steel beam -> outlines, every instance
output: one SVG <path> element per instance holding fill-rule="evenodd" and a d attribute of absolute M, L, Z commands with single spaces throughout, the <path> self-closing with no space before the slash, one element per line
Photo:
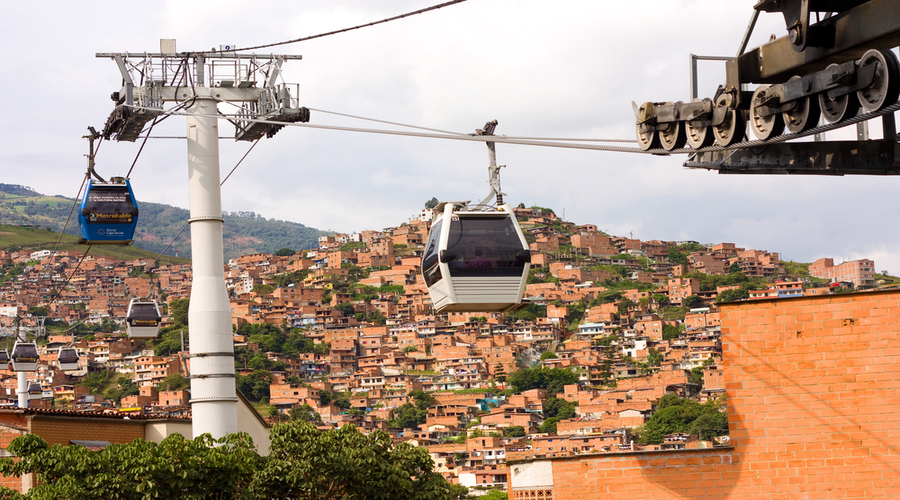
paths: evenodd
<path fill-rule="evenodd" d="M 796 52 L 788 36 L 782 37 L 751 50 L 739 58 L 740 83 L 781 83 L 798 74 L 806 74 L 823 69 L 832 63 L 839 63 L 858 58 L 870 48 L 892 48 L 900 45 L 900 0 L 871 0 L 838 15 L 818 22 L 814 26 L 834 30 L 834 45 L 829 47 L 807 47 L 801 52 Z"/>
<path fill-rule="evenodd" d="M 716 170 L 721 174 L 785 174 L 818 175 L 900 175 L 900 144 L 895 140 L 870 140 L 864 141 L 808 142 L 771 144 L 757 148 L 704 152 L 698 153 L 684 163 L 684 167 Z"/>

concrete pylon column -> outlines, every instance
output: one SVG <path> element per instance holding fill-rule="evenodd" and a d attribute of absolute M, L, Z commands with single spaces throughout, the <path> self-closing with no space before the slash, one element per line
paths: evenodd
<path fill-rule="evenodd" d="M 195 87 L 200 96 L 187 108 L 187 134 L 190 199 L 192 266 L 193 273 L 189 319 L 191 390 L 191 401 L 194 438 L 206 432 L 217 438 L 237 431 L 237 416 L 231 311 L 224 279 L 223 240 L 219 162 L 217 109 L 215 100 L 201 95 L 210 90 L 204 87 Z"/>
<path fill-rule="evenodd" d="M 29 408 L 28 390 L 27 373 L 20 370 L 17 374 L 17 390 L 18 408 Z"/>

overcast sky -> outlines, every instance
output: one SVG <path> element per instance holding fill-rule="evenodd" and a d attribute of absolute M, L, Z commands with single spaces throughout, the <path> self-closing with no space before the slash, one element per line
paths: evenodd
<path fill-rule="evenodd" d="M 573 138 L 634 139 L 631 102 L 688 100 L 689 54 L 734 56 L 757 0 L 653 0 L 634 2 L 503 0 L 469 0 L 464 3 L 361 30 L 264 50 L 304 56 L 285 65 L 285 81 L 300 84 L 302 106 L 467 134 L 492 119 L 498 119 L 497 135 Z M 178 51 L 205 50 L 224 44 L 252 46 L 294 39 L 374 21 L 437 4 L 440 0 L 327 0 L 242 2 L 181 0 L 145 4 L 88 1 L 0 2 L 0 50 L 3 56 L 0 134 L 0 182 L 25 185 L 47 194 L 75 196 L 84 174 L 87 125 L 101 129 L 113 105 L 108 96 L 122 83 L 114 61 L 94 57 L 97 52 L 159 52 L 159 38 L 176 38 Z M 502 186 L 510 203 L 549 207 L 577 224 L 591 223 L 612 234 L 648 239 L 724 242 L 781 253 L 783 259 L 804 262 L 832 256 L 836 261 L 874 258 L 877 269 L 900 274 L 900 234 L 896 221 L 900 208 L 897 177 L 727 176 L 681 168 L 685 158 L 497 144 Z M 427 200 L 481 200 L 487 193 L 487 148 L 481 143 L 321 130 L 292 127 L 261 141 L 223 188 L 223 210 L 248 211 L 325 230 L 347 232 L 396 226 L 418 212 Z M 149 140 L 131 176 L 137 199 L 188 207 L 186 147 L 182 139 Z M 97 157 L 97 171 L 106 176 L 125 175 L 141 143 L 104 142 Z M 701 63 L 700 94 L 710 97 L 725 77 L 722 63 Z M 763 14 L 749 47 L 785 32 L 780 16 Z M 220 146 L 223 177 L 244 154 L 250 143 L 222 140 Z M 392 127 L 313 112 L 311 123 L 376 128 Z M 172 117 L 154 130 L 154 135 L 184 135 L 184 117 Z M 223 122 L 220 135 L 232 135 L 231 126 Z"/>

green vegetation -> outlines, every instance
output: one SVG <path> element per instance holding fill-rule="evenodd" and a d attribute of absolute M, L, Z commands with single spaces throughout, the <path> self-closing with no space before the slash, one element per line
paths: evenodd
<path fill-rule="evenodd" d="M 93 395 L 99 395 L 116 403 L 119 404 L 122 397 L 139 394 L 139 389 L 135 381 L 128 377 L 120 374 L 113 370 L 91 372 L 83 378 L 80 385 L 88 387 Z"/>
<path fill-rule="evenodd" d="M 275 274 L 273 278 L 277 287 L 281 288 L 283 287 L 287 287 L 292 284 L 300 284 L 308 276 L 309 272 L 308 270 L 301 270 L 287 273 Z"/>
<path fill-rule="evenodd" d="M 722 405 L 722 401 L 712 400 L 703 404 L 671 394 L 667 394 L 660 399 L 657 409 L 652 418 L 643 426 L 636 429 L 640 442 L 644 444 L 658 444 L 663 442 L 664 436 L 673 433 L 679 433 L 698 434 L 704 440 L 728 433 L 727 414 L 719 409 Z"/>
<path fill-rule="evenodd" d="M 547 308 L 548 307 L 534 304 L 529 304 L 528 306 L 522 309 L 506 314 L 507 320 L 511 322 L 524 321 L 533 321 L 540 317 L 547 317 Z"/>
<path fill-rule="evenodd" d="M 435 470 L 426 448 L 416 448 L 404 443 L 394 446 L 388 434 L 379 430 L 365 435 L 349 424 L 340 429 L 321 431 L 308 422 L 295 420 L 272 429 L 270 455 L 258 456 L 249 435 L 239 432 L 214 441 L 208 434 L 189 441 L 179 434 L 172 434 L 159 444 L 142 440 L 126 444 L 112 444 L 97 452 L 75 445 L 49 445 L 35 433 L 19 437 L 8 448 L 20 460 L 0 459 L 0 473 L 10 476 L 36 473 L 36 486 L 25 496 L 7 488 L 0 488 L 0 497 L 11 499 L 47 499 L 92 500 L 98 498 L 136 499 L 155 498 L 268 500 L 304 498 L 326 500 L 351 499 L 375 499 L 448 500 L 465 496 L 467 489 L 451 485 Z"/>
<path fill-rule="evenodd" d="M 577 403 L 567 401 L 563 399 L 554 397 L 549 397 L 544 407 L 545 420 L 538 428 L 541 433 L 556 433 L 557 429 L 557 423 L 561 420 L 574 418 L 577 414 L 576 409 Z"/>
<path fill-rule="evenodd" d="M 414 428 L 426 422 L 428 407 L 435 403 L 435 399 L 429 394 L 419 391 L 411 391 L 408 396 L 414 399 L 415 404 L 407 403 L 396 409 L 391 412 L 392 418 L 389 425 L 394 428 Z"/>
<path fill-rule="evenodd" d="M 9 251 L 13 249 L 25 249 L 31 252 L 42 250 L 52 250 L 56 248 L 57 239 L 61 240 L 57 251 L 75 251 L 79 253 L 85 252 L 86 246 L 77 244 L 78 237 L 66 234 L 60 239 L 59 233 L 35 228 L 27 228 L 9 225 L 0 225 L 0 248 Z M 157 257 L 158 252 L 144 250 L 135 246 L 96 245 L 91 248 L 90 255 L 97 256 L 105 256 L 120 260 L 153 259 Z M 169 265 L 190 263 L 189 259 L 165 256 L 160 257 L 159 265 Z M 8 272 L 6 275 L 0 276 L 0 283 L 8 278 Z M 22 268 L 17 271 L 21 272 Z"/>
<path fill-rule="evenodd" d="M 669 324 L 664 324 L 662 332 L 663 334 L 663 340 L 669 340 L 678 338 L 684 330 L 684 324 L 675 325 Z"/>
<path fill-rule="evenodd" d="M 785 272 L 787 275 L 798 278 L 806 277 L 810 277 L 809 268 L 810 264 L 806 263 L 799 263 L 791 261 L 783 261 L 780 263 L 784 266 Z"/>
<path fill-rule="evenodd" d="M 546 389 L 549 395 L 554 395 L 563 391 L 565 385 L 573 384 L 577 383 L 578 379 L 577 375 L 573 371 L 562 368 L 552 368 L 536 367 L 515 371 L 507 376 L 507 382 L 513 389 L 517 393 L 532 389 Z"/>
<path fill-rule="evenodd" d="M 159 391 L 170 391 L 185 390 L 190 388 L 190 380 L 185 377 L 180 373 L 176 373 L 166 377 L 163 381 L 158 384 L 157 389 Z"/>
<path fill-rule="evenodd" d="M 284 248 L 317 248 L 318 237 L 329 233 L 291 222 L 267 219 L 253 212 L 222 212 L 225 223 L 223 227 L 226 259 L 254 253 L 265 252 L 272 253 Z M 140 212 L 134 247 L 103 246 L 104 248 L 93 247 L 91 252 L 95 255 L 104 255 L 123 260 L 154 257 L 165 248 L 189 218 L 189 211 L 185 209 L 139 200 Z M 0 207 L 3 211 L 6 219 L 21 224 L 31 224 L 60 232 L 65 224 L 75 200 L 60 196 L 48 197 L 19 186 L 0 184 Z M 15 245 L 35 250 L 53 248 L 59 235 L 40 229 L 29 229 L 5 225 L 0 227 L 0 249 Z M 175 248 L 183 257 L 189 257 L 191 251 L 189 238 L 177 238 L 168 252 L 174 253 Z M 65 246 L 60 246 L 60 250 L 81 250 L 85 248 L 75 245 L 76 236 L 64 236 Z M 79 235 L 78 223 L 71 219 L 66 230 L 67 235 Z M 171 259 L 180 264 L 188 259 Z M 17 232 L 15 236 L 3 233 Z M 7 228 L 16 228 L 23 233 Z"/>
<path fill-rule="evenodd" d="M 276 288 L 274 286 L 265 284 L 258 284 L 253 287 L 251 291 L 255 293 L 260 296 L 267 296 L 274 292 Z"/>
<path fill-rule="evenodd" d="M 526 436 L 526 432 L 523 426 L 508 426 L 503 429 L 503 433 L 504 437 L 522 437 Z"/>

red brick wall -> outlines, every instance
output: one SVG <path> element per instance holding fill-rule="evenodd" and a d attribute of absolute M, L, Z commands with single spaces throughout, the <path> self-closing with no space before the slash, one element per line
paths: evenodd
<path fill-rule="evenodd" d="M 58 444 L 68 445 L 70 440 L 95 440 L 108 441 L 112 443 L 129 443 L 139 438 L 145 438 L 145 422 L 140 420 L 129 421 L 116 419 L 98 419 L 88 422 L 83 419 L 70 419 L 47 417 L 33 417 L 29 425 L 29 431 L 40 436 L 51 445 Z"/>
<path fill-rule="evenodd" d="M 0 449 L 6 450 L 11 442 L 16 438 L 26 433 L 24 427 L 20 428 L 6 425 L 0 425 Z M 18 477 L 9 477 L 0 475 L 0 486 L 14 489 L 19 492 L 23 492 L 22 483 L 22 478 Z"/>
<path fill-rule="evenodd" d="M 690 451 L 646 453 L 638 455 L 613 455 L 601 458 L 568 457 L 553 460 L 553 499 L 677 499 L 724 498 L 731 490 L 736 476 L 730 453 L 716 450 L 692 450 Z M 513 491 L 509 499 L 528 498 Z"/>
<path fill-rule="evenodd" d="M 900 290 L 736 303 L 721 306 L 724 376 L 733 449 L 707 449 L 558 458 L 552 461 L 553 484 L 544 487 L 552 492 L 552 499 L 715 499 L 738 498 L 744 500 L 858 498 L 896 498 L 900 487 L 900 412 L 896 409 L 900 399 Z M 516 491 L 516 477 L 513 473 L 511 499 L 528 498 L 531 489 Z"/>

